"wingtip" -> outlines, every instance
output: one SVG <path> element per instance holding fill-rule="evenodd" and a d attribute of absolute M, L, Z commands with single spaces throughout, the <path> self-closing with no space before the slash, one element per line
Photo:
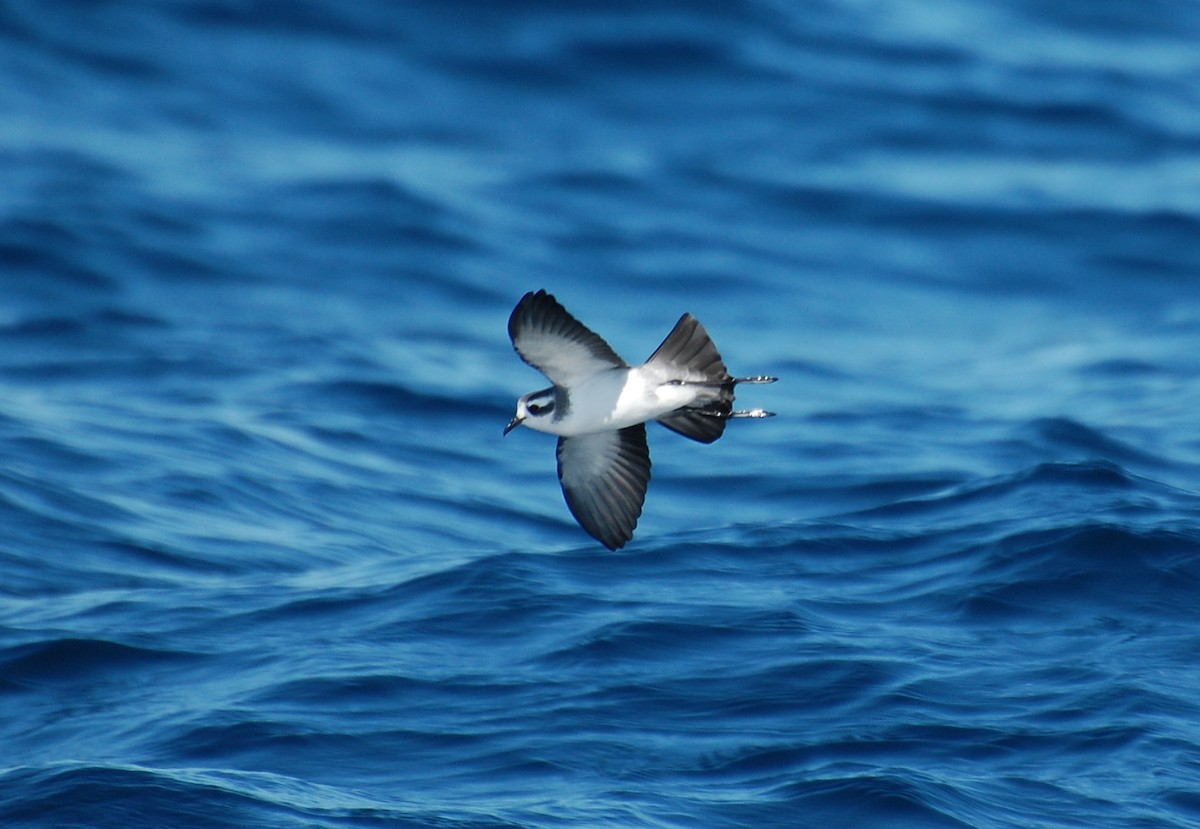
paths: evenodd
<path fill-rule="evenodd" d="M 510 339 L 515 344 L 516 337 L 521 326 L 523 319 L 532 313 L 531 304 L 545 297 L 549 298 L 552 303 L 554 299 L 543 288 L 536 291 L 527 291 L 516 304 L 510 314 L 507 328 Z"/>

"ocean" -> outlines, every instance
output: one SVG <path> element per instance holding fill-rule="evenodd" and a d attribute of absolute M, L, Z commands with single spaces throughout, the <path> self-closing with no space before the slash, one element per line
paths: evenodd
<path fill-rule="evenodd" d="M 20 3 L 0 8 L 0 619 L 0 825 L 8 829 L 654 828 L 955 827 L 1200 827 L 1200 7 L 1152 2 L 931 1 L 383 2 L 204 0 Z M 736 421 L 708 447 L 650 425 L 653 479 L 634 541 L 611 553 L 575 525 L 556 482 L 554 438 L 524 428 L 502 437 L 518 396 L 548 384 L 512 351 L 505 322 L 523 293 L 544 287 L 632 363 L 646 359 L 684 311 L 702 320 L 734 375 L 778 374 L 776 385 L 738 387 L 738 405 L 777 411 L 774 419 Z"/>

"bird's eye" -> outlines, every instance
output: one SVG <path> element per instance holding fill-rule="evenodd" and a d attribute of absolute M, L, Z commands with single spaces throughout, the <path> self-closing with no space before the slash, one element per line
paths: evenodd
<path fill-rule="evenodd" d="M 553 411 L 553 402 L 543 404 L 539 404 L 533 403 L 529 404 L 528 409 L 532 415 L 539 415 Z"/>

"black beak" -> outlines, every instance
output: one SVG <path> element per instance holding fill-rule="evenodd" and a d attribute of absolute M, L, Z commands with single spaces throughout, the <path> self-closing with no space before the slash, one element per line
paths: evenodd
<path fill-rule="evenodd" d="M 510 421 L 504 429 L 503 434 L 506 435 L 518 426 L 524 419 L 523 417 L 517 416 Z"/>

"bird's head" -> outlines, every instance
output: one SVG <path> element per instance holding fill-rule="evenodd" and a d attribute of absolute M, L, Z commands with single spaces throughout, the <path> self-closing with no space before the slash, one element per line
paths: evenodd
<path fill-rule="evenodd" d="M 557 396 L 553 387 L 524 395 L 518 400 L 515 415 L 505 428 L 503 433 L 506 435 L 519 425 L 528 421 L 527 425 L 531 428 L 538 429 L 539 421 L 546 422 L 554 415 Z"/>

